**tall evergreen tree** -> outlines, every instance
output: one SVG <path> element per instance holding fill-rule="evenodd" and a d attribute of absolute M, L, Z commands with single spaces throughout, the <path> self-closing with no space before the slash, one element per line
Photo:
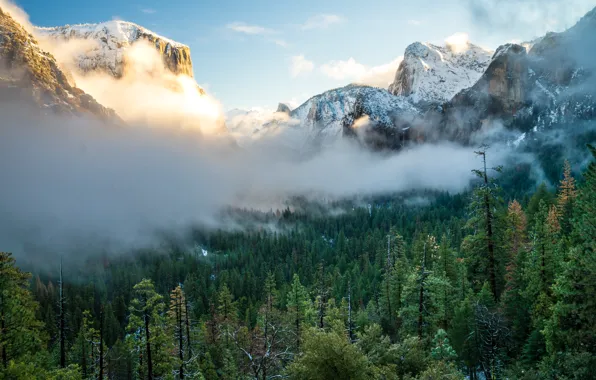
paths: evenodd
<path fill-rule="evenodd" d="M 477 262 L 472 269 L 474 273 L 473 283 L 477 290 L 486 280 L 490 285 L 491 291 L 495 300 L 499 299 L 501 290 L 498 283 L 499 267 L 499 250 L 496 233 L 496 213 L 501 201 L 499 193 L 500 189 L 493 178 L 489 176 L 487 165 L 487 154 L 486 147 L 482 147 L 479 151 L 475 152 L 482 160 L 483 167 L 472 171 L 479 179 L 479 183 L 474 190 L 470 209 L 471 216 L 468 222 L 468 227 L 473 233 L 467 237 L 467 246 L 470 256 Z M 496 167 L 491 169 L 499 174 L 503 168 Z"/>
<path fill-rule="evenodd" d="M 31 274 L 23 272 L 15 266 L 15 261 L 10 253 L 0 252 L 0 353 L 1 361 L 0 374 L 9 367 L 11 361 L 17 362 L 26 360 L 42 348 L 41 330 L 42 324 L 34 317 L 38 305 L 28 289 Z"/>
<path fill-rule="evenodd" d="M 552 314 L 546 326 L 545 331 L 547 346 L 552 362 L 551 366 L 558 367 L 561 375 L 571 378 L 580 378 L 593 375 L 596 371 L 596 305 L 593 301 L 596 293 L 596 163 L 593 159 L 584 174 L 585 183 L 580 189 L 576 204 L 576 214 L 573 220 L 573 234 L 577 245 L 568 251 L 564 264 L 562 272 L 558 277 L 553 289 L 556 302 L 552 309 Z M 592 156 L 596 160 L 596 148 L 589 146 Z M 575 362 L 572 366 L 565 365 L 566 362 Z"/>
<path fill-rule="evenodd" d="M 170 372 L 168 354 L 167 339 L 165 335 L 165 326 L 163 314 L 165 309 L 165 305 L 162 296 L 155 291 L 155 288 L 151 280 L 144 279 L 133 287 L 133 291 L 134 297 L 131 302 L 130 307 L 130 316 L 127 330 L 132 334 L 129 339 L 133 341 L 139 352 L 138 372 L 141 378 L 146 378 L 150 380 Z"/>
<path fill-rule="evenodd" d="M 291 326 L 292 324 L 292 331 L 295 341 L 295 349 L 299 351 L 301 344 L 302 326 L 305 318 L 305 314 L 308 307 L 308 293 L 301 283 L 298 275 L 294 274 L 290 289 L 287 294 L 287 305 Z"/>

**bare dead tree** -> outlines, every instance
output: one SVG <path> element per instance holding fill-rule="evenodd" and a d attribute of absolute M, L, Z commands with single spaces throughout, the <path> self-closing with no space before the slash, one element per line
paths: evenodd
<path fill-rule="evenodd" d="M 474 153 L 481 157 L 483 165 L 482 169 L 474 169 L 473 172 L 484 182 L 480 189 L 482 193 L 485 224 L 486 242 L 486 246 L 488 257 L 488 267 L 489 281 L 494 300 L 498 302 L 498 294 L 496 278 L 496 270 L 495 247 L 494 235 L 493 231 L 494 217 L 492 210 L 493 206 L 491 203 L 491 186 L 488 173 L 486 158 L 486 153 L 489 146 L 483 145 Z M 501 171 L 501 167 L 491 168 L 499 173 Z"/>

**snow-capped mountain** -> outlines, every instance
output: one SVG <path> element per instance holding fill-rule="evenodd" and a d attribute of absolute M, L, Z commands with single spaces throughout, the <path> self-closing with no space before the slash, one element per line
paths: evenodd
<path fill-rule="evenodd" d="M 404 97 L 392 95 L 386 90 L 373 87 L 352 84 L 341 88 L 330 90 L 309 99 L 294 110 L 290 110 L 286 104 L 280 104 L 276 112 L 259 108 L 248 110 L 233 109 L 227 112 L 226 125 L 231 134 L 237 138 L 241 145 L 249 143 L 266 141 L 279 143 L 296 152 L 308 152 L 334 143 L 344 137 L 357 137 L 363 142 L 378 148 L 395 147 L 402 144 L 407 137 L 409 128 L 415 117 L 420 115 L 420 111 Z"/>
<path fill-rule="evenodd" d="M 414 103 L 442 103 L 448 101 L 461 90 L 472 86 L 481 76 L 490 62 L 492 52 L 470 43 L 465 40 L 449 43 L 444 46 L 439 46 L 428 43 L 415 42 L 406 48 L 403 59 L 396 73 L 394 82 L 390 85 L 389 90 L 392 94 L 408 97 Z"/>
<path fill-rule="evenodd" d="M 301 128 L 305 137 L 305 142 L 313 142 L 324 145 L 336 141 L 339 137 L 357 134 L 357 129 L 365 124 L 368 130 L 381 133 L 390 138 L 389 146 L 401 139 L 402 131 L 408 129 L 408 124 L 414 116 L 419 114 L 419 110 L 403 97 L 390 94 L 387 90 L 373 87 L 354 85 L 331 90 L 311 98 L 290 113 L 290 117 L 296 122 L 294 128 Z"/>
<path fill-rule="evenodd" d="M 104 107 L 95 101 L 95 99 L 74 85 L 67 74 L 61 69 L 53 56 L 40 48 L 37 40 L 21 25 L 14 20 L 7 12 L 0 8 L 0 59 L 2 66 L 0 73 L 0 101 L 7 102 L 17 102 L 21 101 L 34 106 L 45 112 L 46 110 L 65 115 L 90 115 L 106 121 L 119 122 L 120 120 L 113 110 Z"/>
<path fill-rule="evenodd" d="M 36 32 L 42 36 L 59 41 L 86 41 L 90 43 L 82 46 L 76 51 L 76 63 L 81 71 L 86 72 L 98 70 L 103 70 L 118 78 L 123 75 L 125 67 L 125 53 L 132 45 L 144 41 L 154 46 L 162 58 L 166 68 L 175 74 L 184 74 L 193 77 L 193 70 L 189 47 L 185 45 L 159 35 L 139 25 L 125 21 L 116 20 L 112 21 L 94 24 L 86 24 L 59 26 L 60 27 L 37 28 Z"/>

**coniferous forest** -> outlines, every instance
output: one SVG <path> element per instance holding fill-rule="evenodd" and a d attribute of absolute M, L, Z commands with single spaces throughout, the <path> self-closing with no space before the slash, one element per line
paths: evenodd
<path fill-rule="evenodd" d="M 573 173 L 568 162 L 560 170 L 559 184 L 533 186 L 529 193 L 512 192 L 499 173 L 500 168 L 475 170 L 478 179 L 470 191 L 460 194 L 434 193 L 427 204 L 412 204 L 390 197 L 376 201 L 369 207 L 351 207 L 340 213 L 315 213 L 288 209 L 261 215 L 266 228 L 194 232 L 192 245 L 171 243 L 158 250 L 138 250 L 125 255 L 91 255 L 74 264 L 66 257 L 48 269 L 22 264 L 9 253 L 0 254 L 0 379 L 13 379 L 391 379 L 592 379 L 596 374 L 596 149 L 589 147 L 594 158 L 583 173 Z"/>

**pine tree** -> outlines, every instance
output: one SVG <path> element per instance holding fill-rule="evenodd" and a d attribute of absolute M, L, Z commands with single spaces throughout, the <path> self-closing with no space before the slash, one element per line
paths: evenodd
<path fill-rule="evenodd" d="M 296 274 L 294 274 L 290 289 L 287 295 L 287 307 L 292 327 L 292 332 L 295 338 L 295 348 L 297 352 L 301 346 L 302 326 L 305 318 L 305 314 L 308 307 L 308 294 L 306 290 L 300 282 L 300 277 Z"/>
<path fill-rule="evenodd" d="M 440 328 L 435 335 L 432 342 L 433 347 L 431 351 L 431 355 L 435 360 L 444 361 L 449 361 L 453 360 L 457 358 L 457 354 L 453 348 L 450 344 L 446 331 Z"/>
<path fill-rule="evenodd" d="M 514 351 L 518 352 L 529 333 L 530 323 L 530 315 L 527 305 L 527 299 L 524 292 L 527 287 L 526 267 L 527 261 L 527 252 L 529 248 L 529 243 L 527 233 L 527 221 L 526 216 L 519 202 L 515 201 L 509 202 L 508 213 L 506 218 L 505 245 L 505 249 L 509 260 L 506 267 L 505 280 L 505 288 L 501 298 L 501 304 L 506 317 L 508 318 L 512 331 L 512 337 L 514 345 Z"/>
<path fill-rule="evenodd" d="M 162 296 L 157 293 L 151 280 L 144 279 L 133 287 L 133 292 L 134 296 L 129 307 L 130 313 L 129 323 L 127 329 L 132 334 L 129 338 L 134 344 L 139 355 L 138 372 L 141 378 L 146 378 L 151 380 L 166 373 L 170 372 L 170 361 L 167 355 L 168 349 L 163 314 L 165 307 Z"/>
<path fill-rule="evenodd" d="M 405 244 L 401 235 L 392 227 L 388 236 L 387 252 L 384 267 L 383 280 L 381 287 L 381 295 L 379 303 L 382 317 L 382 324 L 392 337 L 400 326 L 399 313 L 401 306 L 401 299 L 406 280 L 408 264 L 405 252 Z"/>
<path fill-rule="evenodd" d="M 103 371 L 104 365 L 103 360 L 105 356 L 106 347 L 101 336 L 101 331 L 94 327 L 94 321 L 90 310 L 84 310 L 82 317 L 83 317 L 81 327 L 78 333 L 71 351 L 70 357 L 73 362 L 78 363 L 82 372 L 83 378 L 103 379 Z"/>
<path fill-rule="evenodd" d="M 421 340 L 429 337 L 429 333 L 433 331 L 438 322 L 444 314 L 441 301 L 444 294 L 444 287 L 449 286 L 447 280 L 434 275 L 429 266 L 429 258 L 437 258 L 438 246 L 434 237 L 430 235 L 425 235 L 420 240 L 421 244 L 415 244 L 415 252 L 414 257 L 419 257 L 420 263 L 413 272 L 409 275 L 403 292 L 402 305 L 400 312 L 400 316 L 403 322 L 402 328 L 406 334 L 414 334 Z"/>
<path fill-rule="evenodd" d="M 10 362 L 19 362 L 32 356 L 42 348 L 41 330 L 42 324 L 34 317 L 38 304 L 34 301 L 29 289 L 30 274 L 23 272 L 15 266 L 15 261 L 10 253 L 0 252 L 0 356 L 1 360 L 0 375 L 8 368 Z"/>
<path fill-rule="evenodd" d="M 457 284 L 457 279 L 455 253 L 450 247 L 449 241 L 446 235 L 443 235 L 438 250 L 438 257 L 434 264 L 433 274 L 436 279 L 433 284 L 437 292 L 436 296 L 438 305 L 438 313 L 437 318 L 439 326 L 444 329 L 448 329 L 451 320 L 453 315 L 453 308 L 456 296 L 455 287 Z"/>
<path fill-rule="evenodd" d="M 497 209 L 500 205 L 499 189 L 493 178 L 489 178 L 486 157 L 486 148 L 484 147 L 475 153 L 482 158 L 483 167 L 473 171 L 480 180 L 479 185 L 475 188 L 471 205 L 471 216 L 468 222 L 468 228 L 474 232 L 466 238 L 465 246 L 471 257 L 477 262 L 472 268 L 473 284 L 477 290 L 486 280 L 490 285 L 491 291 L 495 300 L 499 299 L 501 290 L 498 283 L 499 265 L 499 250 L 496 233 L 496 215 Z M 501 167 L 495 167 L 493 171 L 501 172 Z"/>
<path fill-rule="evenodd" d="M 571 219 L 572 219 L 574 206 L 577 195 L 575 180 L 572 175 L 571 168 L 569 161 L 565 159 L 564 167 L 563 178 L 560 182 L 559 187 L 559 191 L 557 197 L 557 213 L 563 233 L 566 235 L 570 233 L 572 228 Z"/>
<path fill-rule="evenodd" d="M 317 315 L 318 327 L 322 329 L 325 327 L 325 319 L 327 311 L 326 309 L 328 301 L 329 295 L 329 286 L 328 281 L 325 275 L 325 268 L 323 264 L 324 263 L 320 263 L 317 270 L 316 279 L 316 295 L 315 299 L 316 301 Z"/>
<path fill-rule="evenodd" d="M 59 278 L 59 300 L 58 298 L 59 316 L 58 322 L 59 328 L 59 339 L 60 361 L 60 367 L 65 369 L 66 365 L 66 323 L 65 325 L 66 317 L 66 311 L 64 287 L 63 277 L 62 258 L 60 259 Z"/>
<path fill-rule="evenodd" d="M 168 312 L 168 324 L 173 337 L 174 337 L 176 349 L 178 370 L 178 378 L 183 379 L 185 375 L 185 364 L 191 357 L 185 357 L 186 350 L 185 343 L 187 340 L 188 336 L 186 335 L 187 331 L 185 324 L 187 318 L 186 301 L 181 285 L 178 285 L 170 294 L 170 304 Z"/>
<path fill-rule="evenodd" d="M 289 379 L 304 380 L 347 379 L 356 380 L 370 379 L 373 372 L 370 363 L 357 346 L 349 342 L 342 325 L 332 325 L 328 331 L 316 328 L 310 328 L 305 331 L 304 349 L 303 354 L 295 360 L 288 368 Z"/>
<path fill-rule="evenodd" d="M 552 314 L 545 328 L 546 346 L 553 362 L 552 367 L 561 367 L 561 374 L 570 378 L 580 378 L 571 373 L 579 366 L 585 369 L 585 374 L 593 374 L 596 370 L 596 305 L 593 301 L 596 293 L 596 163 L 593 159 L 584 174 L 585 183 L 579 191 L 575 206 L 577 214 L 573 220 L 573 234 L 577 245 L 568 251 L 565 261 L 562 265 L 562 272 L 557 278 L 553 291 L 556 302 L 552 309 Z M 576 362 L 573 369 L 565 366 L 565 362 Z M 589 146 L 592 156 L 596 159 L 596 148 Z"/>
<path fill-rule="evenodd" d="M 230 349 L 230 339 L 234 330 L 234 327 L 237 320 L 237 312 L 236 305 L 234 302 L 233 297 L 228 287 L 224 284 L 221 288 L 218 295 L 217 317 L 218 321 L 219 340 L 223 339 L 226 348 Z"/>

